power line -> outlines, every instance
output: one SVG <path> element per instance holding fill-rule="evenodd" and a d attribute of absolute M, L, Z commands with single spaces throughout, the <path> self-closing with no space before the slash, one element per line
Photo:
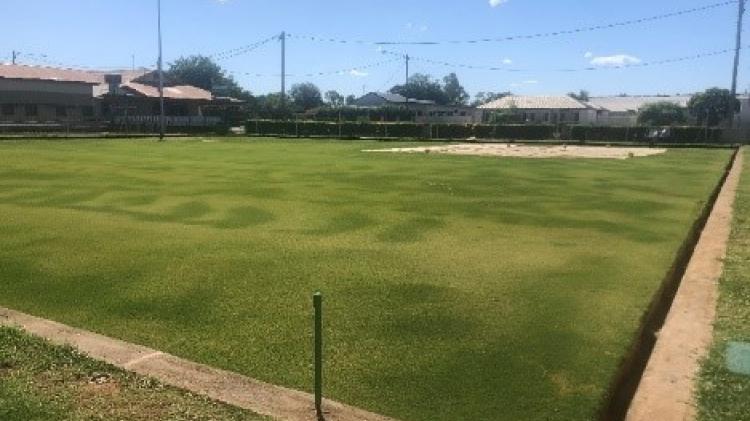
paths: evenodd
<path fill-rule="evenodd" d="M 399 61 L 402 59 L 391 59 L 353 67 L 349 67 L 341 69 L 328 71 L 307 73 L 303 74 L 286 74 L 287 77 L 295 78 L 314 77 L 337 75 L 341 75 L 361 70 L 374 68 Z M 280 77 L 282 74 L 264 74 L 248 72 L 236 72 L 232 71 L 231 74 L 237 74 L 255 77 Z"/>
<path fill-rule="evenodd" d="M 278 34 L 273 36 L 257 42 L 240 47 L 212 54 L 207 57 L 217 60 L 225 60 L 249 53 L 272 41 L 279 39 Z"/>
<path fill-rule="evenodd" d="M 619 65 L 599 66 L 590 66 L 578 68 L 538 69 L 524 69 L 495 66 L 474 65 L 470 64 L 450 62 L 430 59 L 416 56 L 410 56 L 411 60 L 447 67 L 489 71 L 508 72 L 576 72 L 605 70 L 648 67 L 697 60 L 731 53 L 735 51 L 733 47 L 732 49 L 726 49 L 667 59 L 635 63 L 627 63 Z M 400 56 L 400 54 L 386 51 L 382 51 L 386 54 L 396 55 Z M 750 48 L 750 46 L 744 46 L 743 49 Z"/>
<path fill-rule="evenodd" d="M 453 44 L 472 44 L 510 41 L 545 38 L 583 33 L 616 28 L 653 22 L 702 12 L 737 4 L 739 0 L 729 0 L 703 6 L 680 10 L 662 14 L 639 18 L 609 23 L 563 30 L 496 37 L 462 40 L 432 41 L 374 41 L 326 37 L 306 35 L 287 34 L 287 36 L 310 41 L 346 44 L 354 44 L 384 46 L 389 45 L 430 45 Z"/>

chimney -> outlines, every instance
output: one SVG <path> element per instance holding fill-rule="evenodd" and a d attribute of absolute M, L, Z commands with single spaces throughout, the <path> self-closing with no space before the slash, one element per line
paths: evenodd
<path fill-rule="evenodd" d="M 122 82 L 122 75 L 118 74 L 106 74 L 105 77 L 105 81 L 109 86 L 108 94 L 113 95 L 118 95 L 120 92 L 120 86 Z"/>

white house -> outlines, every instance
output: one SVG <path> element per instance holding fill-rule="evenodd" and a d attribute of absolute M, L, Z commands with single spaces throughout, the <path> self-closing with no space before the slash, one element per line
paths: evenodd
<path fill-rule="evenodd" d="M 568 96 L 507 96 L 500 99 L 490 102 L 479 107 L 486 115 L 495 111 L 508 111 L 520 117 L 522 121 L 526 123 L 549 124 L 565 123 L 572 124 L 596 124 L 598 110 L 589 105 Z"/>

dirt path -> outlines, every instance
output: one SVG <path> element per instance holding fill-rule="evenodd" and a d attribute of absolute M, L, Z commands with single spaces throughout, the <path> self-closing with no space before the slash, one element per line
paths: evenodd
<path fill-rule="evenodd" d="M 504 157 L 529 158 L 585 158 L 608 159 L 624 159 L 656 155 L 665 153 L 666 149 L 638 147 L 575 146 L 566 146 L 562 145 L 550 146 L 516 145 L 517 144 L 454 144 L 450 145 L 408 148 L 399 148 L 368 150 L 363 152 L 417 153 L 429 153 L 455 155 Z"/>
<path fill-rule="evenodd" d="M 740 152 L 711 213 L 680 286 L 664 325 L 658 335 L 658 339 L 627 415 L 627 421 L 673 421 L 693 420 L 695 416 L 694 392 L 701 359 L 706 355 L 712 340 L 712 332 L 718 293 L 718 283 L 721 276 L 732 222 L 734 201 L 742 170 L 742 152 Z"/>
<path fill-rule="evenodd" d="M 91 357 L 130 371 L 157 379 L 163 383 L 190 391 L 219 401 L 278 419 L 292 421 L 316 421 L 313 396 L 306 393 L 268 384 L 244 376 L 195 363 L 151 349 L 60 324 L 0 307 L 0 325 L 18 327 L 34 335 L 41 336 L 56 344 L 70 345 Z M 326 421 L 395 421 L 389 418 L 331 401 L 325 401 Z"/>

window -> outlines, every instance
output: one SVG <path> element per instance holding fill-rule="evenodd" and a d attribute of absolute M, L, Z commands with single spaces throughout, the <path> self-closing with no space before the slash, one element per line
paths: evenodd
<path fill-rule="evenodd" d="M 573 121 L 578 122 L 580 121 L 580 113 L 574 113 L 573 116 Z"/>
<path fill-rule="evenodd" d="M 2 115 L 5 116 L 11 116 L 15 115 L 15 106 L 11 104 L 3 104 L 2 107 Z"/>
<path fill-rule="evenodd" d="M 543 120 L 545 122 L 549 122 L 550 116 L 550 114 L 548 113 L 544 113 Z"/>
<path fill-rule="evenodd" d="M 38 106 L 35 104 L 29 104 L 25 106 L 25 115 L 28 117 L 36 117 L 38 114 Z"/>
<path fill-rule="evenodd" d="M 67 109 L 65 106 L 57 106 L 56 109 L 56 116 L 59 118 L 64 118 L 68 116 Z"/>
<path fill-rule="evenodd" d="M 85 117 L 93 117 L 94 113 L 94 111 L 93 106 L 83 106 L 81 109 L 82 115 Z"/>

